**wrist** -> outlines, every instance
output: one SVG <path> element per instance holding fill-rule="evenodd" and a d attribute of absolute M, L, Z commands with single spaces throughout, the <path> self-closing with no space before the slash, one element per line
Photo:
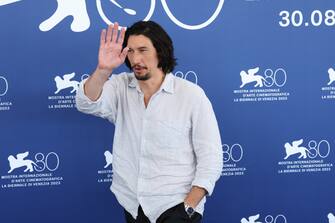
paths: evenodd
<path fill-rule="evenodd" d="M 96 77 L 97 78 L 101 81 L 104 82 L 108 80 L 108 79 L 111 75 L 113 70 L 107 69 L 105 69 L 97 67 L 95 71 L 94 70 L 94 74 Z"/>
<path fill-rule="evenodd" d="M 184 201 L 184 207 L 185 211 L 190 218 L 192 217 L 195 212 L 195 208 Z"/>
<path fill-rule="evenodd" d="M 190 199 L 187 199 L 187 197 L 184 201 L 184 205 L 187 205 L 193 208 L 194 208 L 198 205 Z"/>
<path fill-rule="evenodd" d="M 201 200 L 202 200 L 206 193 L 206 190 L 202 188 L 197 186 L 193 186 L 191 190 L 187 196 L 185 197 L 184 202 L 194 208 L 198 205 Z"/>

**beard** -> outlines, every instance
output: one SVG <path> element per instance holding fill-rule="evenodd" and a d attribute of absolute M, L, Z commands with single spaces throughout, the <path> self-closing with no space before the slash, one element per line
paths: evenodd
<path fill-rule="evenodd" d="M 139 75 L 134 72 L 135 77 L 137 80 L 144 81 L 149 80 L 151 78 L 151 74 L 149 73 L 144 74 L 146 75 Z"/>
<path fill-rule="evenodd" d="M 136 67 L 140 67 L 137 65 L 136 65 L 132 67 L 135 77 L 137 80 L 144 81 L 149 80 L 151 78 L 151 74 L 149 72 L 144 74 L 145 75 L 138 74 L 136 71 Z M 142 67 L 142 69 L 147 69 L 146 67 Z"/>

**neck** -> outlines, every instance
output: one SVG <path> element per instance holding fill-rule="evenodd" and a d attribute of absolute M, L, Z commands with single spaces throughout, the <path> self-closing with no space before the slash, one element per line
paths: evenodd
<path fill-rule="evenodd" d="M 158 91 L 164 81 L 165 75 L 160 69 L 156 74 L 152 75 L 152 76 L 149 80 L 143 81 L 139 81 L 139 85 L 141 89 L 145 96 L 150 97 L 156 92 Z"/>

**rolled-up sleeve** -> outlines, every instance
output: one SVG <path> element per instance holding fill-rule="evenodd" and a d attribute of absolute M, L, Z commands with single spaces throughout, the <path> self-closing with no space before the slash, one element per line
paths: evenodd
<path fill-rule="evenodd" d="M 203 92 L 200 97 L 201 98 L 194 112 L 192 119 L 192 138 L 194 150 L 196 157 L 197 163 L 196 168 L 196 172 L 194 181 L 192 182 L 192 186 L 198 186 L 203 188 L 207 190 L 209 196 L 213 191 L 216 182 L 219 178 L 221 174 L 223 165 L 223 159 L 221 139 L 217 121 L 211 104 L 209 100 Z"/>
<path fill-rule="evenodd" d="M 102 92 L 99 98 L 95 101 L 90 100 L 84 93 L 84 85 L 87 80 L 88 79 L 84 79 L 80 84 L 76 94 L 76 106 L 78 110 L 84 113 L 93 115 L 107 119 L 113 123 L 115 123 L 117 111 L 118 101 L 118 96 L 117 92 L 118 88 L 115 78 L 111 78 L 104 84 Z"/>

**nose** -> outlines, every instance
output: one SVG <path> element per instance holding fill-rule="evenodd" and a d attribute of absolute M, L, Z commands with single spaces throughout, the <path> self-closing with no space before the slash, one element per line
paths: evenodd
<path fill-rule="evenodd" d="M 141 53 L 139 53 L 136 51 L 128 55 L 128 59 L 129 59 L 132 65 L 138 64 L 141 63 L 142 58 L 140 54 Z"/>

